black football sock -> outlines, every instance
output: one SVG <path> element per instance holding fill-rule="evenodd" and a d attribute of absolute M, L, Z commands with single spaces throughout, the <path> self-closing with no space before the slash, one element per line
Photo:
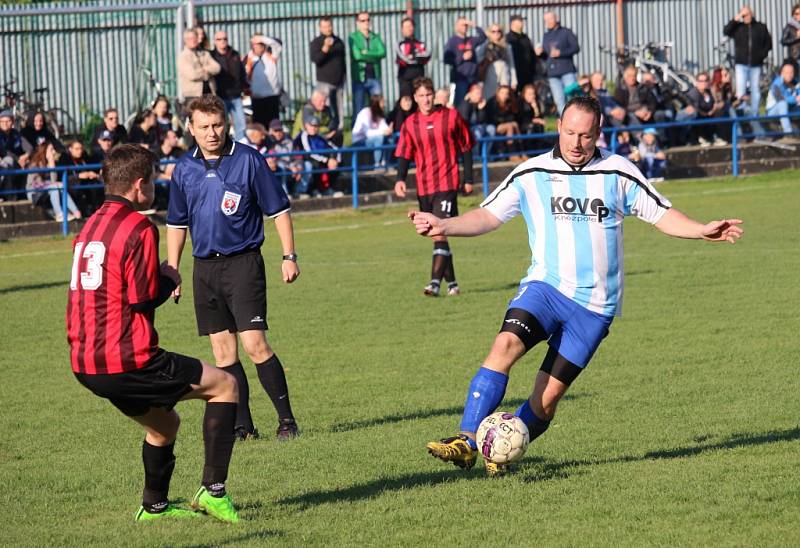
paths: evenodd
<path fill-rule="evenodd" d="M 203 473 L 202 484 L 212 496 L 221 497 L 225 495 L 225 484 L 235 439 L 234 432 L 237 404 L 225 402 L 207 402 L 203 422 L 203 432 L 205 452 L 205 463 Z"/>
<path fill-rule="evenodd" d="M 448 283 L 448 287 L 450 288 L 458 285 L 456 281 L 456 278 L 454 270 L 453 255 L 452 251 L 450 250 L 448 245 L 447 250 L 449 253 L 446 267 L 444 271 L 443 277 Z"/>
<path fill-rule="evenodd" d="M 432 262 L 432 273 L 431 275 L 432 281 L 440 281 L 444 276 L 447 266 L 450 254 L 448 242 L 440 242 L 438 241 L 434 243 Z"/>
<path fill-rule="evenodd" d="M 142 457 L 145 473 L 145 486 L 143 492 L 142 505 L 148 513 L 158 513 L 164 511 L 168 504 L 168 493 L 170 481 L 175 465 L 174 442 L 167 446 L 156 446 L 144 441 L 142 447 Z"/>
<path fill-rule="evenodd" d="M 239 400 L 236 416 L 235 425 L 236 428 L 242 428 L 251 434 L 254 430 L 254 426 L 249 405 L 249 384 L 241 362 L 237 362 L 228 366 L 220 367 L 220 369 L 234 376 L 238 384 Z"/>
<path fill-rule="evenodd" d="M 289 397 L 289 392 L 284 370 L 282 364 L 275 353 L 273 356 L 261 364 L 256 364 L 258 375 L 263 388 L 269 396 L 276 410 L 279 419 L 284 420 L 294 420 Z"/>

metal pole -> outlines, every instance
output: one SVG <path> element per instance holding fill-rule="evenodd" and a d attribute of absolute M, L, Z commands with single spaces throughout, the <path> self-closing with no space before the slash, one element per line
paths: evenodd
<path fill-rule="evenodd" d="M 62 220 L 62 235 L 66 237 L 69 233 L 68 216 L 68 208 L 67 206 L 69 194 L 68 193 L 68 181 L 67 172 L 65 169 L 62 173 L 62 194 L 61 198 Z"/>
<path fill-rule="evenodd" d="M 738 141 L 738 129 L 739 125 L 738 121 L 734 120 L 732 124 L 732 137 L 731 141 L 732 149 L 732 175 L 737 178 L 739 174 Z"/>
<path fill-rule="evenodd" d="M 354 209 L 357 209 L 359 204 L 358 189 L 358 151 L 353 151 L 351 159 L 352 171 L 351 175 L 352 187 L 352 205 Z"/>
<path fill-rule="evenodd" d="M 484 197 L 487 197 L 489 193 L 489 182 L 488 159 L 488 148 L 487 141 L 483 140 L 481 142 L 482 173 L 483 187 L 483 191 Z"/>
<path fill-rule="evenodd" d="M 482 28 L 484 27 L 484 4 L 483 0 L 476 0 L 476 25 Z"/>
<path fill-rule="evenodd" d="M 624 15 L 623 0 L 617 0 L 616 5 L 616 18 L 617 34 L 617 38 L 616 42 L 618 47 L 624 46 L 625 42 L 625 24 Z"/>
<path fill-rule="evenodd" d="M 611 144 L 610 149 L 612 153 L 616 153 L 617 147 L 617 130 L 613 129 L 611 132 L 610 136 L 611 140 Z"/>
<path fill-rule="evenodd" d="M 195 8 L 194 4 L 191 0 L 186 1 L 186 26 L 189 28 L 193 28 L 195 25 Z"/>
<path fill-rule="evenodd" d="M 177 7 L 175 17 L 175 62 L 177 67 L 177 59 L 183 47 L 183 33 L 185 28 L 184 9 L 182 4 Z M 176 95 L 182 102 L 183 96 L 181 86 L 181 79 L 176 77 Z"/>

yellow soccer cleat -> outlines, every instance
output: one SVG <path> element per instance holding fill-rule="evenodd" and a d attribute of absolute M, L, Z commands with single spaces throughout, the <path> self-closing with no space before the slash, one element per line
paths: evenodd
<path fill-rule="evenodd" d="M 508 473 L 509 469 L 509 464 L 501 464 L 495 463 L 485 460 L 485 469 L 488 476 L 493 477 L 499 477 L 503 476 Z"/>
<path fill-rule="evenodd" d="M 469 469 L 473 467 L 477 458 L 477 451 L 472 449 L 469 444 L 467 436 L 463 435 L 459 435 L 449 438 L 443 439 L 437 442 L 429 442 L 426 447 L 430 454 L 446 462 L 450 462 L 456 466 L 463 469 Z"/>

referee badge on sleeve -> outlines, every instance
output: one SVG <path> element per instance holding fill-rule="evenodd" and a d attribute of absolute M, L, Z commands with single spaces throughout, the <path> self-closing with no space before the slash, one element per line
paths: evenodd
<path fill-rule="evenodd" d="M 228 191 L 227 190 L 224 194 L 221 205 L 221 209 L 224 214 L 229 216 L 235 213 L 238 209 L 239 204 L 241 199 L 241 195 Z"/>

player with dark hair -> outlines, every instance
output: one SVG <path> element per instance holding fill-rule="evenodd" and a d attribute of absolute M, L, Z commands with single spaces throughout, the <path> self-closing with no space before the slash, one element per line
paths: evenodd
<path fill-rule="evenodd" d="M 589 362 L 621 308 L 623 284 L 622 226 L 624 217 L 631 214 L 651 224 L 667 235 L 682 238 L 734 243 L 743 233 L 738 219 L 727 219 L 701 224 L 678 211 L 648 183 L 637 168 L 625 158 L 596 148 L 595 143 L 599 136 L 601 113 L 599 102 L 586 96 L 568 102 L 558 123 L 559 140 L 553 150 L 520 164 L 478 208 L 460 217 L 441 219 L 429 213 L 409 212 L 418 234 L 429 236 L 476 236 L 496 229 L 520 213 L 527 223 L 533 262 L 511 302 L 488 357 L 471 381 L 458 435 L 426 445 L 432 455 L 462 468 L 472 468 L 478 453 L 474 435 L 481 421 L 495 410 L 503 399 L 511 367 L 537 343 L 548 340 L 549 349 L 538 373 L 531 396 L 516 412 L 529 428 L 531 441 L 546 432 L 560 399 Z M 505 466 L 485 461 L 489 475 L 505 473 Z"/>
<path fill-rule="evenodd" d="M 167 217 L 167 247 L 169 264 L 178 270 L 188 231 L 192 234 L 194 304 L 199 335 L 209 337 L 217 366 L 232 374 L 238 382 L 240 398 L 236 421 L 236 437 L 242 440 L 258 436 L 249 408 L 249 384 L 238 355 L 237 333 L 247 354 L 255 364 L 259 379 L 277 411 L 279 422 L 276 435 L 280 441 L 298 436 L 298 429 L 291 407 L 285 374 L 282 364 L 267 342 L 265 266 L 260 249 L 264 239 L 263 214 L 272 217 L 283 249 L 282 276 L 285 283 L 292 283 L 299 276 L 288 197 L 260 154 L 253 148 L 233 142 L 227 137 L 224 104 L 217 96 L 205 95 L 189 103 L 189 129 L 198 145 L 177 163 L 172 176 Z M 179 285 L 175 291 L 176 301 L 180 294 Z"/>
<path fill-rule="evenodd" d="M 159 266 L 158 249 L 159 234 L 155 226 L 138 211 L 149 209 L 154 199 L 155 155 L 137 145 L 120 145 L 110 151 L 103 164 L 102 172 L 106 187 L 106 198 L 100 209 L 91 216 L 73 243 L 73 260 L 66 319 L 72 369 L 78 381 L 95 394 L 108 400 L 124 414 L 140 424 L 147 431 L 141 452 L 146 476 L 142 504 L 135 516 L 136 521 L 196 516 L 168 501 L 168 489 L 175 464 L 174 447 L 180 421 L 174 406 L 179 400 L 200 399 L 207 401 L 203 423 L 205 462 L 201 487 L 192 500 L 192 507 L 227 522 L 238 522 L 238 516 L 224 488 L 234 441 L 233 431 L 238 397 L 235 378 L 196 359 L 159 349 L 154 322 L 155 309 L 167 300 L 181 280 L 178 271 L 164 263 Z"/>
<path fill-rule="evenodd" d="M 434 106 L 434 86 L 430 78 L 417 78 L 413 83 L 413 91 L 418 110 L 403 123 L 395 153 L 398 159 L 398 180 L 395 186 L 395 193 L 401 198 L 405 197 L 407 190 L 406 180 L 410 161 L 414 160 L 417 168 L 416 177 L 418 202 L 421 210 L 441 218 L 448 218 L 458 215 L 457 199 L 459 188 L 467 195 L 473 191 L 472 162 L 472 136 L 467 124 L 456 110 L 442 106 Z M 452 254 L 446 236 L 434 236 L 431 282 L 424 289 L 424 295 L 439 296 L 442 278 L 448 283 L 448 295 L 456 295 L 460 293 L 454 270 Z M 458 158 L 459 153 L 463 156 L 464 170 L 464 184 L 460 188 Z"/>

